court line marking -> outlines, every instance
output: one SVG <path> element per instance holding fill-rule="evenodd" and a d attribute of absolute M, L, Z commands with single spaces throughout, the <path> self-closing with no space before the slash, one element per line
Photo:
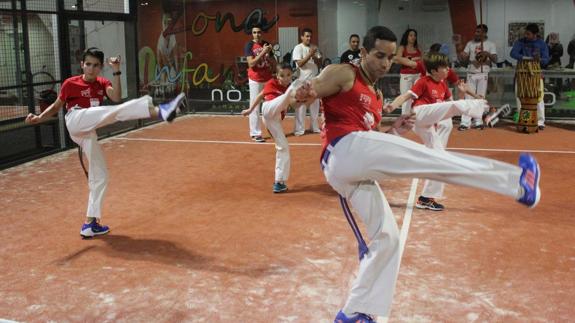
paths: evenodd
<path fill-rule="evenodd" d="M 400 251 L 398 269 L 398 274 L 401 267 L 401 263 L 406 243 L 411 221 L 414 206 L 415 202 L 416 191 L 418 186 L 419 179 L 415 177 L 412 181 L 410 190 L 407 201 L 406 208 L 404 215 L 399 239 L 400 245 Z M 387 323 L 389 318 L 380 316 L 377 319 L 378 322 L 383 323 Z M 391 314 L 391 307 L 390 312 Z"/>
<path fill-rule="evenodd" d="M 114 137 L 108 139 L 113 140 L 138 141 L 165 142 L 197 143 L 229 144 L 234 144 L 257 145 L 261 146 L 264 145 L 276 145 L 272 142 L 266 142 L 262 143 L 242 141 L 209 140 L 178 139 L 169 139 L 147 138 Z M 451 147 L 446 150 L 463 151 L 476 151 L 499 152 L 520 152 L 539 153 L 562 154 L 575 154 L 575 151 L 551 150 L 532 150 L 510 149 L 488 148 Z M 323 144 L 317 143 L 289 143 L 290 146 L 320 146 Z"/>

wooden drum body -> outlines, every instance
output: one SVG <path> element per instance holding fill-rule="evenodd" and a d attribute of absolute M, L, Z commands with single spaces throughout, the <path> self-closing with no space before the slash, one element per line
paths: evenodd
<path fill-rule="evenodd" d="M 540 100 L 542 92 L 541 85 L 541 68 L 538 60 L 527 60 L 523 59 L 518 63 L 516 71 L 516 86 L 517 96 L 521 104 L 521 108 L 517 128 L 518 131 L 528 133 L 533 133 L 538 131 L 537 122 L 538 118 L 537 111 L 537 105 Z"/>

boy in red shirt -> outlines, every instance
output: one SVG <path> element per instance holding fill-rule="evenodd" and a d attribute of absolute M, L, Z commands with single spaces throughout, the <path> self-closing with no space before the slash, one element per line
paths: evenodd
<path fill-rule="evenodd" d="M 442 53 L 430 52 L 424 58 L 424 65 L 428 74 L 420 78 L 409 91 L 396 98 L 391 105 L 396 108 L 409 99 L 414 99 L 413 110 L 416 114 L 416 121 L 413 129 L 419 136 L 427 147 L 439 150 L 445 150 L 453 126 L 451 118 L 458 111 L 462 114 L 472 115 L 477 118 L 481 118 L 487 106 L 486 100 L 468 100 L 468 104 L 446 104 L 435 106 L 433 104 L 452 101 L 452 95 L 447 85 L 446 80 L 450 72 L 448 57 Z M 444 206 L 435 200 L 443 197 L 444 183 L 438 181 L 426 180 L 422 193 L 419 197 L 416 206 L 417 208 L 438 211 L 444 210 Z M 467 90 L 465 83 L 458 82 L 458 91 L 460 99 L 464 99 L 464 94 Z"/>
<path fill-rule="evenodd" d="M 258 107 L 262 100 L 266 99 L 262 106 L 262 120 L 274 139 L 276 144 L 276 154 L 275 177 L 273 188 L 273 193 L 280 193 L 288 191 L 285 183 L 289 177 L 290 169 L 290 155 L 288 142 L 284 133 L 281 123 L 285 116 L 288 107 L 296 102 L 291 93 L 290 85 L 292 78 L 292 70 L 290 64 L 283 64 L 278 68 L 277 77 L 269 80 L 249 108 L 242 111 L 243 116 L 251 115 L 252 111 Z"/>
<path fill-rule="evenodd" d="M 120 121 L 132 120 L 146 118 L 158 118 L 170 122 L 175 118 L 177 109 L 183 105 L 185 97 L 183 93 L 179 95 L 173 100 L 157 107 L 153 105 L 152 98 L 148 95 L 114 106 L 101 106 L 105 96 L 115 102 L 121 102 L 120 63 L 119 57 L 109 59 L 108 63 L 113 70 L 114 77 L 112 82 L 99 76 L 104 63 L 104 53 L 97 48 L 91 47 L 84 52 L 81 65 L 84 74 L 66 79 L 63 84 L 58 99 L 43 112 L 39 115 L 29 114 L 26 119 L 26 123 L 37 124 L 42 122 L 56 114 L 65 104 L 67 111 L 65 119 L 67 128 L 73 141 L 77 143 L 81 148 L 88 161 L 89 167 L 88 179 L 89 191 L 89 196 L 86 220 L 81 229 L 80 233 L 82 237 L 87 238 L 108 233 L 110 227 L 100 224 L 102 204 L 108 181 L 108 174 L 104 157 L 101 149 L 97 141 L 96 129 Z"/>

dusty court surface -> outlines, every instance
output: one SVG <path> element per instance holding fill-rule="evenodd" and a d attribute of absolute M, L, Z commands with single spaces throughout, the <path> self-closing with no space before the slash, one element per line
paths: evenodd
<path fill-rule="evenodd" d="M 319 135 L 289 136 L 292 157 L 292 170 L 287 194 L 272 194 L 275 153 L 272 141 L 261 145 L 248 141 L 248 118 L 192 116 L 178 119 L 173 125 L 161 124 L 102 141 L 110 173 L 110 183 L 104 205 L 103 222 L 112 228 L 109 235 L 90 240 L 80 240 L 79 231 L 85 212 L 88 187 L 74 151 L 69 151 L 0 172 L 0 217 L 4 226 L 0 233 L 0 319 L 33 322 L 331 322 L 343 303 L 357 264 L 357 246 L 334 193 L 324 179 L 319 166 Z M 542 167 L 542 201 L 537 208 L 530 210 L 505 197 L 469 188 L 447 185 L 444 212 L 412 211 L 390 322 L 566 322 L 575 318 L 575 219 L 571 197 L 575 196 L 575 132 L 551 126 L 537 135 L 522 135 L 509 128 L 452 132 L 449 147 L 470 149 L 463 152 L 515 163 L 521 150 L 532 150 Z M 412 179 L 380 182 L 400 226 L 411 209 L 407 207 Z M 286 133 L 292 131 L 293 119 L 285 120 Z"/>

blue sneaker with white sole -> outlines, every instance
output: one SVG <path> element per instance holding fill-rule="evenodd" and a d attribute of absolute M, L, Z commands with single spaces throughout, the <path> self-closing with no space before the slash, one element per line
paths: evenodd
<path fill-rule="evenodd" d="M 101 225 L 96 221 L 95 220 L 90 223 L 84 223 L 81 229 L 80 235 L 84 238 L 91 238 L 98 235 L 102 235 L 106 234 L 110 231 L 108 226 L 102 225 Z"/>
<path fill-rule="evenodd" d="M 519 158 L 519 166 L 523 169 L 522 173 L 520 177 L 520 185 L 523 190 L 523 195 L 517 200 L 521 203 L 531 208 L 535 207 L 538 203 L 541 196 L 541 192 L 539 187 L 540 175 L 540 169 L 539 165 L 535 159 L 532 155 L 526 153 L 522 153 Z"/>
<path fill-rule="evenodd" d="M 160 104 L 159 107 L 160 113 L 162 120 L 164 120 L 171 123 L 176 116 L 177 110 L 178 108 L 182 108 L 185 103 L 185 95 L 184 93 L 180 93 L 176 98 L 166 103 Z"/>
<path fill-rule="evenodd" d="M 280 193 L 288 191 L 286 190 L 288 189 L 286 184 L 285 183 L 277 182 L 273 184 L 273 192 L 276 193 Z"/>
<path fill-rule="evenodd" d="M 337 315 L 334 321 L 334 323 L 378 323 L 371 316 L 361 313 L 356 313 L 356 315 L 349 317 L 347 316 L 340 310 Z"/>

